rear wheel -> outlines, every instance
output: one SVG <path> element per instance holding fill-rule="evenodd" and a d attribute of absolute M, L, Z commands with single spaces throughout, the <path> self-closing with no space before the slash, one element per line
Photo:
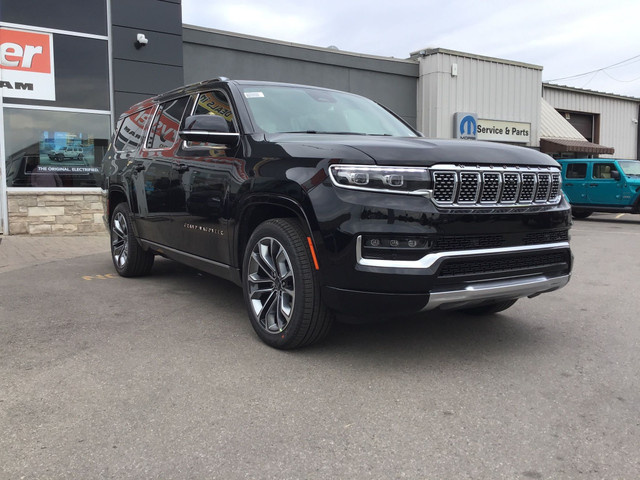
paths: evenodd
<path fill-rule="evenodd" d="M 246 247 L 243 265 L 243 284 L 244 296 L 252 326 L 258 335 L 266 344 L 279 349 L 292 349 L 312 344 L 324 338 L 329 331 L 333 320 L 333 314 L 321 301 L 319 279 L 313 264 L 307 238 L 298 222 L 288 219 L 273 219 L 260 224 L 252 234 Z"/>
<path fill-rule="evenodd" d="M 509 300 L 490 303 L 479 305 L 478 306 L 461 309 L 462 312 L 472 315 L 482 316 L 497 313 L 503 311 L 511 307 L 516 303 L 517 299 Z"/>
<path fill-rule="evenodd" d="M 138 243 L 133 233 L 133 229 L 130 209 L 126 203 L 120 203 L 114 210 L 110 225 L 111 247 L 112 259 L 115 267 L 119 275 L 126 277 L 140 276 L 147 275 L 150 271 L 153 265 L 154 259 L 154 254 L 150 251 L 145 251 Z"/>

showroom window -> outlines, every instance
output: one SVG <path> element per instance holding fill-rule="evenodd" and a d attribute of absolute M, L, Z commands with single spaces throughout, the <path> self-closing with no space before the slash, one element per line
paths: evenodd
<path fill-rule="evenodd" d="M 102 159 L 107 148 L 110 134 L 110 115 L 12 108 L 4 108 L 6 166 L 7 187 L 99 187 L 100 183 Z"/>
<path fill-rule="evenodd" d="M 97 187 L 101 185 L 102 160 L 109 142 L 112 123 L 109 57 L 105 0 L 88 0 L 81 5 L 70 0 L 60 0 L 55 9 L 24 8 L 24 2 L 2 0 L 3 21 L 0 25 L 0 40 L 3 44 L 5 61 L 2 66 L 2 115 L 6 187 L 10 188 Z M 66 5 L 79 7 L 71 14 Z"/>

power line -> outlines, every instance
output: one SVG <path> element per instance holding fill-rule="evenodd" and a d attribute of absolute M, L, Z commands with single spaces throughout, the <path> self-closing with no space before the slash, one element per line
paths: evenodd
<path fill-rule="evenodd" d="M 634 81 L 640 80 L 640 76 L 630 80 L 624 80 L 613 77 L 613 76 L 605 71 L 603 71 L 603 73 L 613 80 L 618 82 L 627 83 L 636 82 Z"/>
<path fill-rule="evenodd" d="M 616 63 L 606 67 L 601 68 L 591 71 L 576 75 L 565 77 L 555 79 L 547 80 L 547 82 L 552 82 L 576 78 L 600 72 L 603 72 L 608 69 L 624 64 L 633 60 L 640 59 L 640 55 L 637 55 Z M 618 80 L 612 77 L 611 77 L 613 80 Z"/>

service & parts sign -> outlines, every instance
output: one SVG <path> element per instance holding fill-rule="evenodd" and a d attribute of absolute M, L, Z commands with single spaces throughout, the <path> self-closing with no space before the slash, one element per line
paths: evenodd
<path fill-rule="evenodd" d="M 0 83 L 3 97 L 55 101 L 55 80 L 54 67 L 53 36 L 49 33 L 42 33 L 6 28 L 0 28 Z"/>

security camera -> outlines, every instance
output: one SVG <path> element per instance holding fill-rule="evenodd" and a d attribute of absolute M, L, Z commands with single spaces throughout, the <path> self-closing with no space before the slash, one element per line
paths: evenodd
<path fill-rule="evenodd" d="M 148 40 L 144 34 L 138 32 L 137 37 L 135 44 L 136 48 L 140 48 L 148 44 Z"/>

